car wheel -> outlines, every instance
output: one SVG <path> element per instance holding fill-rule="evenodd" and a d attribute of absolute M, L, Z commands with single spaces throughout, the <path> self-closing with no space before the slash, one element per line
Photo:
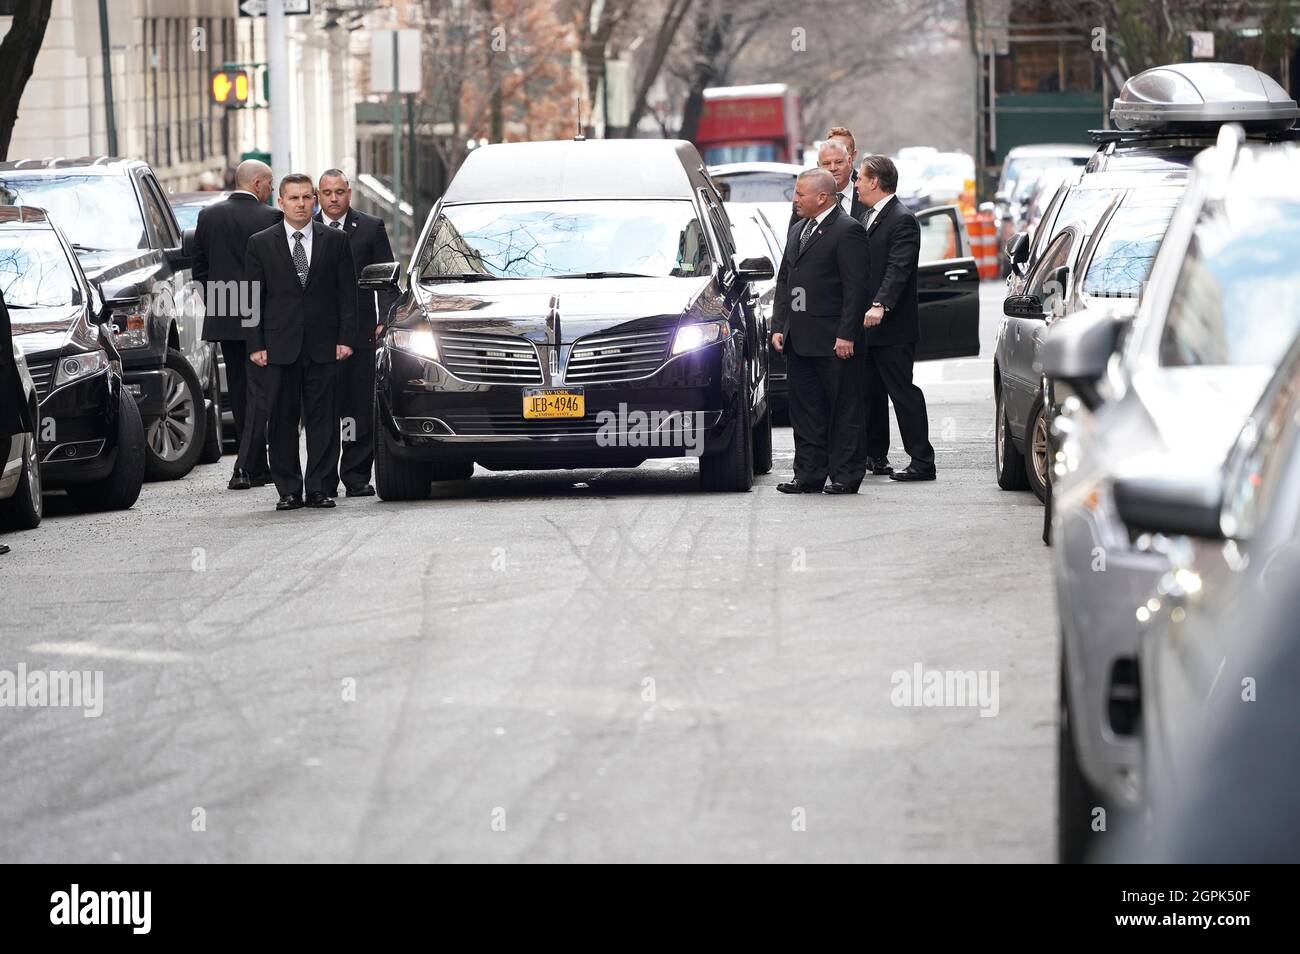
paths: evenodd
<path fill-rule="evenodd" d="M 122 510 L 130 508 L 137 500 L 145 478 L 147 454 L 142 421 L 136 402 L 129 392 L 122 387 L 119 391 L 118 427 L 116 459 L 113 468 L 105 478 L 91 483 L 67 485 L 67 494 L 81 511 Z"/>
<path fill-rule="evenodd" d="M 21 476 L 12 496 L 0 503 L 0 527 L 7 530 L 27 530 L 36 528 L 40 524 L 43 513 L 43 502 L 38 454 L 38 443 L 35 433 L 24 436 Z"/>
<path fill-rule="evenodd" d="M 706 454 L 700 457 L 700 478 L 703 489 L 707 491 L 732 492 L 746 492 L 752 487 L 754 474 L 754 455 L 752 422 L 752 412 L 749 401 L 748 381 L 742 376 L 741 385 L 736 399 L 738 403 L 738 419 L 733 427 L 731 439 L 725 448 L 713 454 Z"/>
<path fill-rule="evenodd" d="M 1028 485 L 1040 501 L 1046 501 L 1049 462 L 1048 451 L 1047 417 L 1043 400 L 1041 396 L 1036 402 L 1030 416 L 1030 421 L 1025 440 L 1024 467 Z"/>
<path fill-rule="evenodd" d="M 1058 862 L 1063 863 L 1082 863 L 1086 858 L 1095 833 L 1092 829 L 1094 810 L 1103 806 L 1080 768 L 1070 720 L 1065 657 L 1062 649 L 1058 711 L 1058 797 L 1057 836 Z"/>
<path fill-rule="evenodd" d="M 753 439 L 753 471 L 755 475 L 764 475 L 771 471 L 773 464 L 772 431 L 772 411 L 770 401 L 766 407 L 763 416 L 754 428 Z"/>
<path fill-rule="evenodd" d="M 212 385 L 207 399 L 210 405 L 207 409 L 205 425 L 205 433 L 199 459 L 200 464 L 211 464 L 220 462 L 223 452 L 221 409 L 221 389 L 219 377 L 214 371 Z"/>
<path fill-rule="evenodd" d="M 381 499 L 391 501 L 422 500 L 429 497 L 433 477 L 429 464 L 402 458 L 394 454 L 389 447 L 387 435 L 379 418 L 380 410 L 376 402 L 374 431 L 375 439 L 375 480 L 377 494 Z"/>
<path fill-rule="evenodd" d="M 995 463 L 998 486 L 1004 490 L 1023 490 L 1028 488 L 1028 479 L 1026 474 L 1024 457 L 1014 444 L 1006 418 L 1006 412 L 1003 402 L 1001 388 L 996 391 L 995 404 Z"/>
<path fill-rule="evenodd" d="M 188 474 L 197 463 L 203 448 L 207 421 L 203 403 L 203 393 L 197 375 L 185 357 L 176 349 L 168 349 L 163 372 L 163 382 L 164 415 L 146 421 L 146 478 L 150 480 L 176 480 Z"/>

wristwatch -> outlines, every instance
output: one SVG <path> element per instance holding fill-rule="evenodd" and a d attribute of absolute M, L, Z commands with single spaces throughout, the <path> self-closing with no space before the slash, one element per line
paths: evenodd
<path fill-rule="evenodd" d="M 872 307 L 874 308 L 878 307 L 882 309 L 882 310 L 886 312 L 889 310 L 880 302 L 876 301 L 872 303 Z"/>

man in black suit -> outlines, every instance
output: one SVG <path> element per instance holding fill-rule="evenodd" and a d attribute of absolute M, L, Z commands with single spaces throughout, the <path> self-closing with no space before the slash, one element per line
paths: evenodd
<path fill-rule="evenodd" d="M 243 313 L 241 306 L 251 302 L 251 289 L 239 287 L 245 268 L 244 256 L 250 236 L 279 222 L 283 213 L 266 205 L 272 189 L 272 172 L 269 166 L 257 160 L 244 160 L 235 171 L 236 190 L 225 200 L 202 209 L 198 217 L 195 234 L 193 279 L 202 286 L 205 300 L 203 340 L 220 342 L 239 449 L 228 489 L 239 490 L 270 483 L 266 441 L 266 402 L 263 370 L 249 362 L 247 345 L 251 315 Z"/>
<path fill-rule="evenodd" d="M 839 137 L 827 139 L 818 149 L 818 167 L 830 172 L 834 180 L 834 198 L 841 211 L 860 221 L 867 208 L 861 201 L 854 187 L 853 171 L 850 149 Z M 793 228 L 801 217 L 796 206 L 793 211 L 788 227 Z"/>
<path fill-rule="evenodd" d="M 245 278 L 260 288 L 260 310 L 250 338 L 251 360 L 268 370 L 270 468 L 280 497 L 276 510 L 302 508 L 305 483 L 307 507 L 330 508 L 336 503 L 326 492 L 339 454 L 339 420 L 335 401 L 336 363 L 350 357 L 356 333 L 357 278 L 347 237 L 311 220 L 316 191 L 308 175 L 292 174 L 281 178 L 278 200 L 284 213 L 284 221 L 252 236 L 247 245 Z M 301 416 L 305 423 L 308 455 L 305 481 L 298 451 L 298 423 Z"/>
<path fill-rule="evenodd" d="M 842 210 L 836 200 L 836 179 L 826 169 L 809 169 L 797 178 L 794 202 L 801 219 L 790 230 L 777 278 L 774 304 L 772 345 L 786 356 L 789 393 L 789 410 L 795 441 L 794 479 L 777 487 L 782 493 L 856 493 L 864 474 L 856 457 L 861 438 L 864 375 L 862 367 L 864 339 L 862 322 L 866 285 L 866 234 L 862 226 Z"/>
<path fill-rule="evenodd" d="M 331 487 L 335 495 L 340 475 L 348 497 L 372 496 L 376 493 L 370 482 L 374 451 L 373 436 L 373 407 L 376 340 L 383 330 L 383 322 L 394 300 L 390 294 L 363 292 L 358 295 L 357 336 L 353 343 L 354 357 L 338 366 L 337 401 L 342 425 L 341 460 L 337 463 Z M 394 258 L 382 219 L 350 208 L 351 190 L 347 176 L 339 169 L 329 169 L 321 175 L 318 188 L 319 212 L 315 221 L 348 236 L 357 273 L 370 264 L 392 262 Z"/>
<path fill-rule="evenodd" d="M 36 426 L 32 418 L 26 395 L 13 352 L 11 320 L 2 293 L 0 293 L 0 465 L 7 457 L 13 435 L 36 432 Z M 10 552 L 9 547 L 0 543 L 0 555 Z"/>
<path fill-rule="evenodd" d="M 911 458 L 906 470 L 888 473 L 891 479 L 902 481 L 935 480 L 934 450 L 928 439 L 928 416 L 923 392 L 912 381 L 915 348 L 919 338 L 919 313 L 917 283 L 920 248 L 920 227 L 916 216 L 895 198 L 898 176 L 896 165 L 887 156 L 871 155 L 864 159 L 856 186 L 861 200 L 871 208 L 866 218 L 868 255 L 867 299 L 871 304 L 863 319 L 866 330 L 866 377 L 864 419 L 883 406 L 883 393 L 893 404 L 905 450 Z M 888 455 L 888 425 L 880 429 L 878 420 L 868 420 L 858 459 L 865 471 L 869 459 L 878 466 Z"/>

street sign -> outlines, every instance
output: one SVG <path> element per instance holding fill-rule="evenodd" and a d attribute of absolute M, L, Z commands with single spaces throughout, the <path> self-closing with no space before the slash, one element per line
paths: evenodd
<path fill-rule="evenodd" d="M 218 105 L 232 108 L 245 106 L 249 101 L 251 89 L 250 77 L 247 71 L 236 69 L 224 69 L 212 72 L 209 86 L 212 102 Z"/>
<path fill-rule="evenodd" d="M 397 80 L 399 93 L 415 93 L 420 91 L 420 31 L 412 29 L 397 30 Z M 375 30 L 370 32 L 372 37 L 370 82 L 370 91 L 378 93 L 393 92 L 394 56 L 393 30 Z"/>
<path fill-rule="evenodd" d="M 266 14 L 267 0 L 242 0 L 238 6 L 238 16 L 243 17 L 264 17 Z M 311 11 L 310 6 L 310 0 L 283 0 L 284 11 L 285 15 L 309 15 Z"/>

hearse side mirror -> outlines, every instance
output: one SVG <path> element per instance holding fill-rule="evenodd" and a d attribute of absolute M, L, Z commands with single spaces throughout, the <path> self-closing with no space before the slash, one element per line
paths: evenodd
<path fill-rule="evenodd" d="M 1124 524 L 1132 530 L 1160 533 L 1166 535 L 1187 535 L 1210 539 L 1223 539 L 1220 521 L 1223 487 L 1220 471 L 1188 472 L 1186 464 L 1157 457 L 1149 457 L 1115 476 L 1113 491 L 1117 511 Z"/>
<path fill-rule="evenodd" d="M 753 282 L 769 280 L 773 278 L 775 273 L 772 263 L 768 257 L 760 256 L 748 258 L 741 260 L 739 255 L 733 255 L 733 265 L 741 280 Z"/>
<path fill-rule="evenodd" d="M 1126 320 L 1107 313 L 1099 314 L 1084 311 L 1068 320 L 1057 322 L 1051 326 L 1044 340 L 1042 352 L 1042 366 L 1044 375 L 1075 392 L 1089 410 L 1094 411 L 1104 402 L 1097 386 L 1106 373 L 1110 359 L 1117 349 Z"/>
<path fill-rule="evenodd" d="M 163 258 L 173 270 L 178 270 L 191 267 L 194 245 L 193 230 L 186 230 L 182 237 L 182 244 L 177 247 L 163 249 Z"/>
<path fill-rule="evenodd" d="M 1004 314 L 1011 317 L 1044 318 L 1045 314 L 1043 303 L 1034 295 L 1013 295 L 1004 298 Z"/>
<path fill-rule="evenodd" d="M 363 268 L 358 283 L 360 289 L 366 291 L 397 291 L 400 263 L 395 262 L 369 264 Z"/>

